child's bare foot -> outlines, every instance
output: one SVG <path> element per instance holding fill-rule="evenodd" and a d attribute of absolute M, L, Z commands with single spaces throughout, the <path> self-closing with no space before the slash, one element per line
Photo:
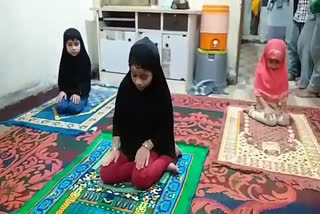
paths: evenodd
<path fill-rule="evenodd" d="M 175 165 L 177 164 L 171 163 L 170 163 L 167 168 L 167 172 L 168 170 L 169 172 L 177 174 L 180 173 L 179 168 Z"/>

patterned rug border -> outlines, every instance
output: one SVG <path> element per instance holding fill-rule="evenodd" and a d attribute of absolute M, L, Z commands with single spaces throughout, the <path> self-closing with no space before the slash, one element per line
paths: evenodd
<path fill-rule="evenodd" d="M 218 160 L 219 155 L 221 147 L 223 136 L 224 138 L 224 133 L 220 134 L 219 143 L 220 141 L 217 151 L 214 155 L 215 163 L 220 165 L 234 170 L 238 170 L 246 174 L 262 174 L 266 176 L 268 178 L 276 182 L 281 182 L 289 185 L 298 190 L 301 190 L 308 189 L 316 191 L 320 191 L 320 181 L 315 179 L 309 178 L 305 178 L 300 176 L 286 175 L 281 173 L 268 171 L 269 170 L 255 168 L 248 166 L 243 166 Z M 226 123 L 229 106 L 227 106 L 224 112 L 223 121 L 223 127 L 225 127 Z M 313 128 L 310 123 L 308 119 L 307 120 L 307 121 L 310 127 L 310 129 L 314 132 Z M 244 107 L 240 105 L 230 105 L 230 106 L 235 107 Z M 312 109 L 318 109 L 316 108 L 309 108 Z M 298 107 L 292 107 L 295 108 L 300 108 Z"/>
<path fill-rule="evenodd" d="M 180 213 L 185 213 L 191 208 L 192 200 L 196 192 L 200 179 L 204 165 L 206 159 L 209 152 L 209 148 L 207 147 L 196 145 L 191 144 L 187 144 L 183 142 L 177 142 L 178 145 L 185 146 L 187 151 L 192 149 L 192 147 L 197 147 L 197 149 L 202 151 L 197 153 L 198 157 L 192 157 L 192 162 L 188 168 L 192 169 L 191 174 L 189 170 L 187 173 L 187 177 L 185 180 L 183 186 L 186 188 L 183 188 L 178 197 L 178 200 L 175 204 L 173 209 L 171 213 L 179 214 Z M 99 146 L 102 140 L 107 140 L 112 141 L 112 134 L 109 132 L 104 132 L 98 136 L 92 144 L 80 155 L 64 170 L 53 177 L 53 179 L 46 184 L 46 186 L 39 191 L 22 207 L 18 210 L 11 213 L 34 213 L 33 209 L 40 205 L 39 204 L 53 188 L 54 188 L 79 165 L 82 161 L 86 159 L 89 154 L 95 150 L 95 147 Z M 197 166 L 203 166 L 201 167 L 195 167 Z M 57 202 L 60 203 L 60 201 Z M 55 206 L 55 204 L 52 205 Z"/>

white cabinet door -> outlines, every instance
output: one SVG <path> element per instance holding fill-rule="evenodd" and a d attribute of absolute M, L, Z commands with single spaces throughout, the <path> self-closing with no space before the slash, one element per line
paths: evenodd
<path fill-rule="evenodd" d="M 165 34 L 162 37 L 162 64 L 164 72 L 167 78 L 174 79 L 183 80 L 181 79 L 186 80 L 187 79 L 188 69 L 188 41 L 187 36 L 183 35 Z"/>
<path fill-rule="evenodd" d="M 136 40 L 136 36 L 135 32 L 114 31 L 108 30 L 100 31 L 100 36 L 101 42 L 100 40 L 101 56 L 101 66 L 100 70 L 123 73 L 127 73 L 129 69 L 128 62 L 129 53 L 132 46 Z"/>
<path fill-rule="evenodd" d="M 160 56 L 160 60 L 161 58 L 161 47 L 162 41 L 161 43 L 162 37 L 162 35 L 160 31 L 140 31 L 139 33 L 138 31 L 138 36 L 137 40 L 139 40 L 145 37 L 148 37 L 158 48 Z"/>

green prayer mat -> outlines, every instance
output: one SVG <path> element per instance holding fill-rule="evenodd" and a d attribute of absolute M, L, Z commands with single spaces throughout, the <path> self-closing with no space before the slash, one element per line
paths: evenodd
<path fill-rule="evenodd" d="M 176 213 L 178 214 L 187 213 L 190 207 L 191 203 L 199 182 L 204 163 L 208 153 L 208 148 L 189 144 L 177 143 L 183 153 L 177 163 L 180 173 L 175 175 L 167 173 L 163 175 L 159 182 L 146 191 L 141 191 L 136 189 L 129 183 L 125 183 L 114 185 L 106 185 L 102 184 L 99 174 L 99 170 L 102 161 L 107 154 L 112 144 L 112 138 L 111 134 L 103 133 L 92 143 L 82 155 L 78 156 L 76 160 L 63 171 L 55 176 L 52 180 L 18 211 L 18 213 L 33 213 L 35 214 L 48 213 L 130 213 L 142 214 L 143 213 Z"/>

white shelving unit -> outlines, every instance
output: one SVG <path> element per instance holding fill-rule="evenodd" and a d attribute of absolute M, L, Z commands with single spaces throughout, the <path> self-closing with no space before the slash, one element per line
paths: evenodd
<path fill-rule="evenodd" d="M 200 10 L 179 10 L 165 9 L 153 7 L 140 7 L 106 6 L 99 8 L 92 8 L 96 13 L 97 26 L 99 50 L 99 63 L 100 79 L 107 79 L 111 73 L 124 74 L 128 73 L 128 58 L 130 49 L 136 41 L 145 37 L 149 37 L 158 47 L 164 72 L 167 79 L 174 80 L 183 81 L 187 90 L 191 84 L 193 79 L 195 55 L 198 46 L 199 24 L 199 20 Z"/>

